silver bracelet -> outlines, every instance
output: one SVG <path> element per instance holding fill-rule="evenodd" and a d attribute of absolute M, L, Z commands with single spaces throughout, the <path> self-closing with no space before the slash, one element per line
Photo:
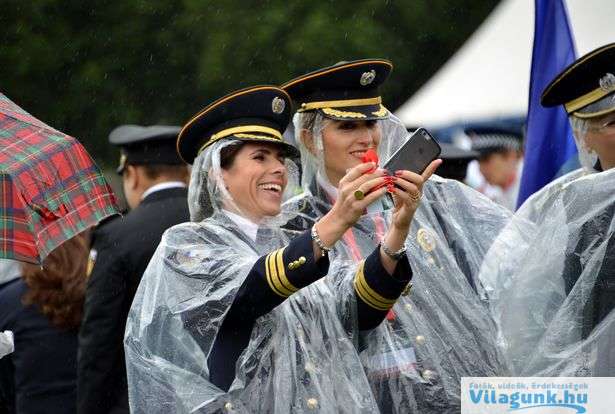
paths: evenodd
<path fill-rule="evenodd" d="M 311 235 L 312 239 L 320 249 L 322 252 L 323 256 L 327 255 L 330 250 L 331 252 L 331 247 L 326 247 L 320 238 L 317 232 L 315 225 L 313 225 L 311 229 Z"/>
<path fill-rule="evenodd" d="M 400 249 L 394 252 L 393 252 L 388 248 L 384 242 L 383 242 L 379 245 L 381 246 L 384 253 L 392 259 L 397 261 L 401 259 L 406 253 L 407 250 L 405 246 L 404 246 Z"/>

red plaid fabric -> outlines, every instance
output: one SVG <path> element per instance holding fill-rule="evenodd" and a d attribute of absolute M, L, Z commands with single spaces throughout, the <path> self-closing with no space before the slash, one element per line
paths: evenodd
<path fill-rule="evenodd" d="M 118 212 L 115 196 L 100 171 L 84 148 L 77 140 L 50 127 L 28 114 L 0 93 L 0 257 L 35 263 L 40 263 L 56 247 L 105 218 Z"/>

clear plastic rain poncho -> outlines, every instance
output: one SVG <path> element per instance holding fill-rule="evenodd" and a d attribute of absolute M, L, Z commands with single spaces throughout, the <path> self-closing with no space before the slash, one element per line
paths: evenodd
<path fill-rule="evenodd" d="M 254 413 L 324 412 L 331 413 L 372 413 L 378 411 L 352 338 L 352 279 L 354 272 L 352 266 L 340 262 L 330 265 L 329 274 L 339 272 L 336 278 L 325 277 L 294 294 L 271 312 L 256 320 L 249 344 L 237 361 L 235 379 L 227 394 L 210 382 L 207 359 L 218 330 L 240 286 L 259 257 L 287 244 L 288 240 L 277 227 L 280 217 L 260 224 L 275 234 L 265 241 L 253 242 L 221 209 L 224 202 L 228 207 L 232 202 L 222 180 L 219 155 L 221 147 L 238 142 L 225 140 L 211 146 L 195 159 L 189 191 L 189 200 L 193 222 L 175 226 L 166 232 L 142 279 L 128 317 L 125 340 L 130 405 L 132 413 L 202 413 L 221 412 Z M 201 217 L 209 202 L 214 214 L 207 218 Z M 339 294 L 346 291 L 346 299 Z"/>
<path fill-rule="evenodd" d="M 615 170 L 599 172 L 594 169 L 597 157 L 589 151 L 584 139 L 588 121 L 572 117 L 572 122 L 582 167 L 553 182 L 528 199 L 496 240 L 480 273 L 485 296 L 489 299 L 499 330 L 499 342 L 512 369 L 512 374 L 522 376 L 615 376 L 615 314 L 611 311 L 615 304 Z"/>
<path fill-rule="evenodd" d="M 496 332 L 486 304 L 480 300 L 475 288 L 477 275 L 485 254 L 510 217 L 510 213 L 462 183 L 433 176 L 424 187 L 422 201 L 414 217 L 406 244 L 408 258 L 413 272 L 412 287 L 409 293 L 401 296 L 385 321 L 376 329 L 361 338 L 360 355 L 373 392 L 382 412 L 407 413 L 458 413 L 460 409 L 460 380 L 462 376 L 481 376 L 506 375 L 505 365 L 496 345 Z M 297 142 L 301 143 L 301 128 L 311 130 L 315 141 L 316 155 L 301 145 L 304 193 L 287 202 L 290 210 L 299 210 L 301 215 L 289 223 L 290 228 L 299 229 L 307 227 L 331 208 L 331 195 L 323 189 L 331 186 L 326 179 L 322 133 L 327 122 L 333 122 L 319 113 L 297 113 L 294 120 Z M 372 205 L 342 242 L 338 242 L 333 256 L 356 261 L 367 255 L 380 241 L 390 220 L 393 204 L 384 198 Z M 402 123 L 391 114 L 390 119 L 377 121 L 382 135 L 378 149 L 381 165 L 409 136 Z"/>

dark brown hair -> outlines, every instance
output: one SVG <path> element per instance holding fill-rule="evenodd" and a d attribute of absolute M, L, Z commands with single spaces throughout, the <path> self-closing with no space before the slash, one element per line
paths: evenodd
<path fill-rule="evenodd" d="M 184 165 L 154 164 L 147 164 L 142 166 L 146 176 L 152 180 L 156 179 L 160 177 L 164 177 L 168 179 L 176 179 L 180 181 L 185 181 L 189 178 L 188 167 Z"/>
<path fill-rule="evenodd" d="M 22 277 L 29 289 L 21 300 L 24 305 L 38 305 L 42 313 L 57 327 L 68 329 L 73 329 L 78 327 L 81 321 L 86 282 L 86 270 L 88 258 L 88 237 L 82 233 L 65 242 L 49 254 L 43 263 L 43 267 L 31 264 L 22 264 L 23 273 Z"/>
<path fill-rule="evenodd" d="M 244 143 L 239 143 L 235 144 L 224 146 L 220 151 L 220 167 L 225 170 L 227 170 L 232 167 L 234 161 L 239 150 L 243 147 Z"/>

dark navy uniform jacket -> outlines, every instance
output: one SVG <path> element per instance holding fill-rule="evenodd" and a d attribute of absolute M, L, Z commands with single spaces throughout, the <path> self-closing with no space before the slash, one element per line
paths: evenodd
<path fill-rule="evenodd" d="M 171 188 L 154 192 L 146 197 L 139 206 L 122 218 L 118 218 L 104 225 L 95 232 L 93 246 L 96 253 L 96 260 L 87 286 L 83 320 L 79 335 L 78 378 L 78 412 L 85 414 L 108 413 L 128 413 L 127 383 L 124 356 L 123 339 L 127 315 L 140 280 L 165 230 L 175 225 L 189 220 L 186 188 Z"/>
<path fill-rule="evenodd" d="M 256 319 L 270 311 L 294 293 L 325 276 L 328 270 L 328 258 L 323 258 L 318 261 L 314 260 L 310 227 L 301 233 L 284 248 L 272 252 L 259 258 L 254 265 L 238 292 L 231 307 L 227 313 L 208 357 L 210 380 L 221 389 L 228 390 L 235 376 L 235 364 L 241 353 L 248 345 L 252 328 Z M 379 249 L 375 249 L 358 268 L 354 282 L 356 298 L 359 329 L 365 330 L 374 328 L 381 322 L 409 282 L 412 273 L 407 258 L 400 260 L 393 275 L 388 274 L 381 263 Z"/>
<path fill-rule="evenodd" d="M 76 330 L 67 330 L 54 327 L 36 305 L 22 305 L 22 298 L 28 289 L 22 278 L 17 278 L 0 286 L 0 331 L 9 330 L 14 332 L 15 352 L 0 359 L 0 413 L 47 414 L 45 413 L 72 414 L 76 409 L 76 376 L 77 334 Z"/>

